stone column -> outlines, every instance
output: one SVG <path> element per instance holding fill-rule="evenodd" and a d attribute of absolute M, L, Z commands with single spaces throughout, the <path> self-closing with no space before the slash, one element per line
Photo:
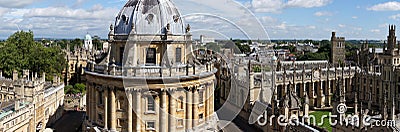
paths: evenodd
<path fill-rule="evenodd" d="M 209 93 L 210 89 L 210 87 L 208 83 L 207 82 L 207 86 L 206 84 L 204 95 L 205 94 L 204 96 L 206 96 L 202 99 L 204 99 L 203 102 L 205 110 L 205 112 L 204 116 L 206 120 L 207 121 L 208 121 L 209 111 L 209 98 L 211 94 Z"/>
<path fill-rule="evenodd" d="M 132 91 L 130 90 L 128 90 L 128 102 L 127 100 L 128 106 L 127 110 L 128 114 L 128 132 L 132 132 L 133 131 L 132 118 L 133 115 L 132 110 L 133 112 L 132 105 L 133 105 L 132 100 Z"/>
<path fill-rule="evenodd" d="M 213 115 L 214 113 L 214 98 L 215 100 L 214 96 L 215 86 L 214 82 L 212 82 L 211 93 L 212 94 L 210 98 L 211 98 L 211 106 L 210 104 L 211 108 L 211 113 L 209 114 Z"/>
<path fill-rule="evenodd" d="M 141 113 L 141 94 L 140 90 L 134 90 L 135 94 L 135 105 L 134 107 L 136 115 L 136 119 L 135 123 L 136 127 L 136 132 L 140 132 L 141 130 L 141 121 L 140 117 Z"/>
<path fill-rule="evenodd" d="M 117 121 L 116 114 L 116 105 L 115 88 L 113 87 L 111 87 L 110 92 L 110 97 L 111 95 L 110 100 L 111 106 L 110 110 L 111 110 L 110 112 L 111 116 L 110 114 L 111 118 L 110 125 L 111 125 L 110 127 L 110 131 L 115 132 L 116 132 L 116 124 L 117 126 L 116 121 Z"/>
<path fill-rule="evenodd" d="M 109 115 L 108 110 L 108 89 L 107 86 L 104 90 L 104 129 L 107 130 L 108 128 L 108 113 Z"/>
<path fill-rule="evenodd" d="M 94 104 L 93 102 L 94 107 L 93 110 L 94 108 L 93 117 L 93 121 L 96 122 L 97 122 L 97 118 L 98 120 L 97 115 L 98 117 L 97 113 L 98 105 L 100 102 L 98 102 L 101 97 L 99 97 L 99 92 L 98 88 L 100 87 L 95 87 L 94 92 L 94 98 L 93 96 L 94 100 L 93 99 Z"/>
<path fill-rule="evenodd" d="M 193 123 L 192 121 L 193 127 L 196 127 L 199 121 L 198 114 L 199 102 L 200 104 L 199 99 L 199 93 L 197 88 L 199 87 L 197 86 L 196 85 L 196 89 L 193 90 L 193 104 L 194 102 L 193 107 Z M 204 119 L 204 115 L 203 113 L 203 117 Z"/>
<path fill-rule="evenodd" d="M 185 109 L 186 113 L 186 131 L 190 130 L 192 127 L 192 120 L 193 122 L 192 115 L 192 107 L 193 103 L 192 99 L 193 101 L 192 92 L 192 88 L 189 87 L 187 90 L 186 95 L 186 111 Z"/>
<path fill-rule="evenodd" d="M 328 98 L 327 99 L 329 107 L 330 106 L 332 106 L 331 101 L 332 97 L 331 88 L 331 79 L 330 81 L 328 77 L 327 82 L 327 90 L 326 88 L 327 92 L 328 96 L 327 94 Z"/>
<path fill-rule="evenodd" d="M 96 112 L 96 94 L 97 90 L 96 92 L 96 87 L 93 87 L 92 85 L 91 92 L 92 93 L 91 100 L 91 105 L 90 103 L 91 107 L 91 120 L 94 124 L 96 120 L 95 118 L 96 114 L 95 116 Z"/>
<path fill-rule="evenodd" d="M 310 95 L 309 93 L 309 97 L 310 101 L 309 99 L 310 103 L 309 106 L 312 107 L 317 107 L 315 106 L 314 105 L 314 100 L 315 102 L 314 97 L 314 83 L 315 82 L 311 81 L 309 87 Z"/>
<path fill-rule="evenodd" d="M 173 94 L 174 94 L 175 91 L 173 90 L 170 91 L 169 102 L 169 107 L 170 111 L 169 124 L 168 131 L 171 132 L 177 131 L 175 129 L 177 125 L 176 122 L 177 118 L 176 117 L 176 99 L 175 99 Z"/>
<path fill-rule="evenodd" d="M 159 131 L 161 132 L 165 132 L 169 129 L 167 128 L 168 122 L 168 111 L 166 106 L 167 100 L 167 94 L 165 89 L 164 88 L 161 92 L 161 96 L 160 101 L 161 106 L 159 112 L 160 118 L 160 122 L 159 120 L 160 124 L 159 124 L 160 126 Z"/>
<path fill-rule="evenodd" d="M 87 111 L 87 116 L 89 116 L 88 119 L 90 123 L 92 117 L 91 116 L 91 112 L 92 114 L 91 109 L 92 111 L 91 106 L 91 95 L 92 97 L 91 88 L 92 87 L 91 84 L 87 83 L 88 84 L 87 87 L 87 92 L 86 103 L 87 101 L 86 105 L 87 109 L 86 107 Z"/>

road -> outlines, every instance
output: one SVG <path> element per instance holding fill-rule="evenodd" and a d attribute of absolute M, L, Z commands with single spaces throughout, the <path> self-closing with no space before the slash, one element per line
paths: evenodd
<path fill-rule="evenodd" d="M 84 112 L 82 111 L 67 111 L 60 120 L 57 121 L 54 126 L 55 132 L 79 132 L 81 129 L 83 121 L 84 116 Z"/>

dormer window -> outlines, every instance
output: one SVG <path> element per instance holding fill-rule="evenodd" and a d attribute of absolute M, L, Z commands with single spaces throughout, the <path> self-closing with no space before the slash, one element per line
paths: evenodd
<path fill-rule="evenodd" d="M 148 23 L 149 24 L 151 24 L 153 22 L 154 16 L 153 14 L 149 14 L 145 19 Z"/>
<path fill-rule="evenodd" d="M 180 17 L 179 15 L 174 15 L 173 18 L 174 22 L 177 23 L 179 21 Z"/>

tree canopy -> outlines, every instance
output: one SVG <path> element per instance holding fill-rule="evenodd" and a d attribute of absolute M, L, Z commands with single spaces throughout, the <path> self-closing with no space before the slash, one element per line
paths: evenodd
<path fill-rule="evenodd" d="M 61 75 L 62 70 L 65 68 L 66 64 L 65 55 L 62 51 L 60 47 L 46 47 L 37 42 L 34 41 L 34 35 L 32 31 L 27 32 L 23 31 L 18 31 L 9 37 L 4 43 L 0 44 L 0 68 L 3 72 L 6 77 L 11 77 L 14 69 L 20 72 L 25 69 L 27 69 L 33 72 L 41 73 L 45 72 L 47 74 L 52 75 L 54 74 Z M 52 80 L 52 76 L 46 76 L 46 80 Z"/>
<path fill-rule="evenodd" d="M 64 88 L 64 92 L 67 94 L 75 94 L 82 93 L 86 93 L 86 88 L 85 84 L 79 83 L 76 84 L 72 86 L 73 85 L 68 85 Z"/>

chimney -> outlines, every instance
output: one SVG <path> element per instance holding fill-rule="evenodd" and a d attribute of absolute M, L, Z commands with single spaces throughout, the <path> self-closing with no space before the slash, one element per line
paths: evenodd
<path fill-rule="evenodd" d="M 332 37 L 336 37 L 336 32 L 332 32 Z"/>
<path fill-rule="evenodd" d="M 13 72 L 13 79 L 12 77 L 13 81 L 18 80 L 18 73 L 15 69 Z"/>
<path fill-rule="evenodd" d="M 16 99 L 15 104 L 15 111 L 18 111 L 20 108 L 20 99 Z"/>
<path fill-rule="evenodd" d="M 42 77 L 42 81 L 45 82 L 45 75 L 46 77 L 45 72 L 43 72 Z"/>
<path fill-rule="evenodd" d="M 22 75 L 23 79 L 28 79 L 29 75 L 29 70 L 23 70 L 23 77 Z"/>

